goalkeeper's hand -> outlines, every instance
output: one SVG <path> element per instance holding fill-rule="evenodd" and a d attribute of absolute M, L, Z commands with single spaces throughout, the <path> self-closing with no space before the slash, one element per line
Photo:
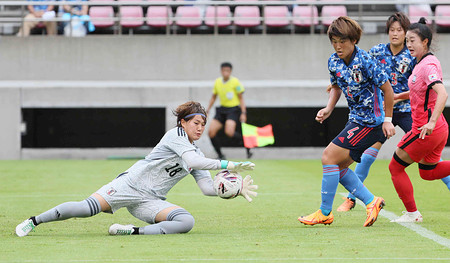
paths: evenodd
<path fill-rule="evenodd" d="M 255 166 L 255 164 L 251 162 L 240 162 L 224 161 L 223 159 L 222 164 L 222 169 L 226 169 L 238 173 L 247 170 L 253 170 Z"/>
<path fill-rule="evenodd" d="M 258 189 L 258 186 L 253 184 L 253 181 L 250 175 L 248 175 L 243 179 L 242 186 L 242 187 L 240 195 L 241 195 L 249 202 L 253 201 L 252 200 L 252 198 L 250 196 L 256 197 L 257 196 L 257 192 L 253 191 Z"/>

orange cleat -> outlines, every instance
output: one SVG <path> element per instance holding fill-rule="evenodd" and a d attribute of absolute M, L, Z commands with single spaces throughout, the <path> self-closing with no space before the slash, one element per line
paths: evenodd
<path fill-rule="evenodd" d="M 378 215 L 381 210 L 385 205 L 385 202 L 383 198 L 379 197 L 374 197 L 374 200 L 366 206 L 367 219 L 366 220 L 364 224 L 364 227 L 372 226 L 375 222 L 377 219 Z"/>
<path fill-rule="evenodd" d="M 354 208 L 356 204 L 355 200 L 351 199 L 347 197 L 347 198 L 344 197 L 343 199 L 345 200 L 337 209 L 338 212 L 345 212 L 349 211 Z"/>
<path fill-rule="evenodd" d="M 306 225 L 312 225 L 321 224 L 328 225 L 332 223 L 334 219 L 332 212 L 327 216 L 323 215 L 321 210 L 320 209 L 317 211 L 307 216 L 300 216 L 298 219 L 300 222 Z"/>

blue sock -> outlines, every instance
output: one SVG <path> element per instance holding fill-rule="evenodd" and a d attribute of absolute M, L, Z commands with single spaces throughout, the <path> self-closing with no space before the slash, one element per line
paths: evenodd
<path fill-rule="evenodd" d="M 374 196 L 363 184 L 352 170 L 348 168 L 347 168 L 340 171 L 340 179 L 339 181 L 348 191 L 359 199 L 366 205 L 373 201 L 374 197 Z"/>
<path fill-rule="evenodd" d="M 339 181 L 339 165 L 323 165 L 323 175 L 322 186 L 321 190 L 322 202 L 320 208 L 323 214 L 327 216 L 331 213 L 333 203 Z"/>
<path fill-rule="evenodd" d="M 378 149 L 371 147 L 367 149 L 366 149 L 361 158 L 361 162 L 356 165 L 355 172 L 356 174 L 359 178 L 361 182 L 365 182 L 364 181 L 367 177 L 371 166 L 376 159 L 379 151 Z M 348 197 L 349 198 L 354 200 L 356 199 L 354 195 L 350 193 L 349 192 Z"/>
<path fill-rule="evenodd" d="M 441 179 L 444 184 L 446 184 L 447 187 L 450 191 L 450 175 Z M 439 161 L 443 161 L 442 159 Z"/>

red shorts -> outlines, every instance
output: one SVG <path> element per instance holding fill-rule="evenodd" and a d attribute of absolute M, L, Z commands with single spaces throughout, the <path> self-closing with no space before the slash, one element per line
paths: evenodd
<path fill-rule="evenodd" d="M 439 131 L 434 131 L 431 135 L 427 135 L 424 140 L 419 138 L 420 133 L 414 133 L 410 131 L 404 135 L 402 139 L 397 146 L 407 152 L 410 157 L 414 161 L 418 163 L 422 160 L 428 163 L 435 163 L 439 162 L 441 158 L 441 154 L 447 142 L 448 134 L 448 127 Z"/>

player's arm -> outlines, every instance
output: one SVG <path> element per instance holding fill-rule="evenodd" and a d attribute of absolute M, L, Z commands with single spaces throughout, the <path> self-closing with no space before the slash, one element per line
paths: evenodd
<path fill-rule="evenodd" d="M 247 119 L 247 111 L 245 101 L 243 97 L 243 93 L 239 93 L 238 95 L 239 101 L 240 99 L 240 103 L 241 113 L 240 120 L 242 123 L 246 123 Z"/>
<path fill-rule="evenodd" d="M 329 117 L 334 109 L 342 93 L 341 89 L 339 88 L 337 84 L 332 84 L 334 85 L 329 85 L 327 88 L 327 92 L 329 92 L 329 99 L 326 107 L 320 110 L 317 114 L 315 119 L 320 123 L 321 123 Z"/>
<path fill-rule="evenodd" d="M 405 91 L 407 92 L 398 93 L 394 93 L 394 105 L 399 102 L 401 101 L 408 100 L 409 98 L 410 91 Z"/>
<path fill-rule="evenodd" d="M 209 196 L 217 196 L 217 194 L 214 189 L 213 185 L 213 181 L 209 172 L 210 171 L 194 170 L 190 172 L 194 177 L 196 180 L 198 186 L 201 190 L 204 195 Z"/>
<path fill-rule="evenodd" d="M 194 151 L 188 151 L 183 153 L 181 157 L 186 164 L 191 168 L 197 170 L 213 170 L 226 169 L 238 172 L 246 170 L 253 170 L 255 165 L 250 162 L 234 162 L 226 160 L 218 160 L 207 158 L 199 154 Z"/>
<path fill-rule="evenodd" d="M 433 90 L 437 93 L 437 97 L 435 105 L 435 107 L 429 120 L 428 123 L 418 129 L 422 131 L 421 132 L 419 138 L 424 139 L 426 135 L 430 135 L 434 129 L 437 122 L 445 107 L 446 102 L 448 97 L 445 87 L 441 82 L 436 82 L 432 87 Z"/>
<path fill-rule="evenodd" d="M 395 135 L 395 128 L 392 123 L 393 110 L 394 100 L 394 93 L 391 85 L 389 81 L 388 80 L 379 88 L 383 91 L 384 95 L 384 103 L 385 119 L 382 127 L 384 135 L 388 138 L 389 138 Z"/>

